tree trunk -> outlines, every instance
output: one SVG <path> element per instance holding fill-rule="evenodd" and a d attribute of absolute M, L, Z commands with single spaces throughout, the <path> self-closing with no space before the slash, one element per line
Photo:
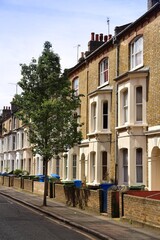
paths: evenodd
<path fill-rule="evenodd" d="M 44 156 L 43 160 L 44 170 L 44 177 L 45 175 L 44 182 L 44 189 L 43 202 L 43 206 L 47 206 L 47 198 L 48 184 L 48 180 L 47 176 L 48 170 L 48 162 L 46 158 Z"/>

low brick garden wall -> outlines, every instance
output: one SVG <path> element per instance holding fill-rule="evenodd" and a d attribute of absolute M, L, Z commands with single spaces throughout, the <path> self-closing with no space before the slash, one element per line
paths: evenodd
<path fill-rule="evenodd" d="M 0 176 L 0 185 L 3 185 L 4 183 L 4 176 Z"/>
<path fill-rule="evenodd" d="M 122 217 L 126 219 L 151 225 L 155 225 L 160 227 L 160 211 L 159 213 L 160 205 L 160 201 L 157 199 L 160 199 L 160 192 L 154 191 L 148 191 L 130 192 L 130 191 L 125 194 L 123 194 L 123 212 Z"/>
<path fill-rule="evenodd" d="M 63 185 L 64 184 L 54 184 L 54 188 L 55 198 L 54 198 L 56 201 L 64 203 L 69 206 L 76 207 L 81 209 L 90 211 L 100 213 L 100 194 L 99 189 L 97 190 L 93 190 L 81 188 L 77 188 Z"/>
<path fill-rule="evenodd" d="M 29 192 L 33 192 L 33 181 L 28 179 L 23 179 L 23 188 L 24 190 Z"/>
<path fill-rule="evenodd" d="M 22 179 L 20 178 L 14 177 L 14 182 L 13 186 L 14 188 L 18 188 L 18 189 L 22 188 Z"/>
<path fill-rule="evenodd" d="M 107 201 L 107 211 L 108 217 L 113 218 L 119 218 L 120 214 L 119 210 L 120 206 L 119 202 L 120 198 L 120 196 L 119 198 L 120 193 L 119 191 L 115 191 L 109 190 L 107 194 L 108 194 Z"/>
<path fill-rule="evenodd" d="M 107 211 L 108 217 L 119 217 L 125 219 L 136 221 L 147 224 L 151 225 L 155 225 L 160 227 L 160 216 L 159 212 L 160 206 L 160 191 L 128 191 L 124 192 L 120 191 L 109 190 L 107 193 Z M 94 190 L 86 188 L 82 188 L 68 187 L 61 183 L 48 183 L 48 197 L 58 202 L 61 202 L 69 206 L 82 209 L 100 214 L 102 201 L 101 196 L 101 189 Z M 44 183 L 27 179 L 23 179 L 15 177 L 0 176 L 0 184 L 8 187 L 12 187 L 20 189 L 38 194 L 43 195 L 44 189 Z"/>
<path fill-rule="evenodd" d="M 33 193 L 40 194 L 38 195 L 43 195 L 44 191 L 44 182 L 33 181 Z"/>

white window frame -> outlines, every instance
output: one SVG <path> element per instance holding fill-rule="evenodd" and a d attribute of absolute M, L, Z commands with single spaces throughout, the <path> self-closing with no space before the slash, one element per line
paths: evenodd
<path fill-rule="evenodd" d="M 75 154 L 73 154 L 72 159 L 72 175 L 73 179 L 76 179 L 77 175 L 77 155 Z"/>
<path fill-rule="evenodd" d="M 123 182 L 126 184 L 128 184 L 128 149 L 124 148 L 122 151 L 122 155 L 123 167 Z"/>
<path fill-rule="evenodd" d="M 124 124 L 128 122 L 128 89 L 125 89 L 124 93 L 123 91 L 123 120 Z"/>
<path fill-rule="evenodd" d="M 99 77 L 99 84 L 100 86 L 104 84 L 108 84 L 109 82 L 109 62 L 108 58 L 106 58 L 102 60 L 99 65 L 99 74 L 100 72 Z"/>
<path fill-rule="evenodd" d="M 73 81 L 72 84 L 74 92 L 75 91 L 74 95 L 75 93 L 75 96 L 78 96 L 79 94 L 79 79 L 77 76 Z"/>
<path fill-rule="evenodd" d="M 136 151 L 136 183 L 143 183 L 143 152 L 142 148 L 137 148 Z"/>
<path fill-rule="evenodd" d="M 101 155 L 102 157 L 102 180 L 104 181 L 108 180 L 108 155 L 106 151 L 102 151 Z"/>
<path fill-rule="evenodd" d="M 103 103 L 102 101 L 102 129 L 104 130 L 108 129 L 108 123 L 109 125 L 108 120 L 108 101 L 104 101 Z M 104 111 L 104 104 L 107 104 L 107 112 Z M 105 122 L 106 121 L 108 122 Z"/>
<path fill-rule="evenodd" d="M 66 153 L 66 156 L 64 158 L 64 178 L 67 179 L 68 179 L 68 156 Z"/>
<path fill-rule="evenodd" d="M 16 136 L 14 134 L 12 137 L 12 150 L 15 150 L 16 148 Z"/>
<path fill-rule="evenodd" d="M 96 102 L 93 102 L 91 105 L 91 131 L 94 132 L 96 131 L 97 127 L 97 106 Z"/>
<path fill-rule="evenodd" d="M 37 174 L 40 174 L 40 158 L 38 157 L 36 157 L 37 170 Z"/>
<path fill-rule="evenodd" d="M 143 37 L 141 36 L 139 37 L 133 40 L 135 41 L 131 42 L 130 47 L 130 69 L 132 70 L 141 66 L 143 66 Z"/>
<path fill-rule="evenodd" d="M 22 131 L 21 136 L 21 146 L 23 149 L 24 145 L 24 133 Z"/>
<path fill-rule="evenodd" d="M 60 158 L 58 156 L 56 159 L 56 174 L 60 175 L 59 174 L 60 170 Z"/>
<path fill-rule="evenodd" d="M 136 122 L 142 122 L 143 118 L 143 90 L 142 86 L 137 86 L 136 89 L 136 96 L 135 98 L 136 102 L 135 106 L 136 104 L 136 115 L 135 113 L 136 117 Z M 141 91 L 139 95 L 138 89 L 140 89 L 141 87 Z"/>
<path fill-rule="evenodd" d="M 92 176 L 91 174 L 92 180 L 93 183 L 95 180 L 95 173 L 96 165 L 95 167 L 96 163 L 95 161 L 96 159 L 96 154 L 97 153 L 93 152 L 91 154 L 91 170 Z"/>

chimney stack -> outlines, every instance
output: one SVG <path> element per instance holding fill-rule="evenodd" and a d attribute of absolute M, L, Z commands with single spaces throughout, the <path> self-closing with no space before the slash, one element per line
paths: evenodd
<path fill-rule="evenodd" d="M 11 111 L 10 107 L 7 107 L 7 106 L 3 108 L 2 114 L 2 118 L 5 120 L 10 117 L 11 117 Z"/>
<path fill-rule="evenodd" d="M 148 10 L 153 7 L 156 3 L 160 3 L 160 0 L 148 0 Z"/>

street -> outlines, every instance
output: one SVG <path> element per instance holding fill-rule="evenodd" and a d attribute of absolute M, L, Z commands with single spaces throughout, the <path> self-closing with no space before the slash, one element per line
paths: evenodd
<path fill-rule="evenodd" d="M 80 234 L 80 232 L 74 230 L 70 227 L 64 226 L 64 224 L 60 224 L 52 220 L 45 216 L 19 204 L 12 200 L 0 195 L 0 239 L 5 240 L 43 240 L 47 239 L 52 240 L 67 240 L 67 239 L 71 240 L 74 239 L 79 240 L 96 239 L 90 237 L 85 234 L 85 235 Z"/>

